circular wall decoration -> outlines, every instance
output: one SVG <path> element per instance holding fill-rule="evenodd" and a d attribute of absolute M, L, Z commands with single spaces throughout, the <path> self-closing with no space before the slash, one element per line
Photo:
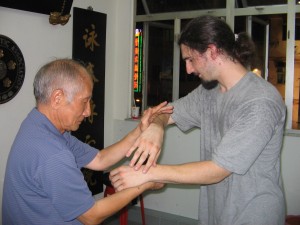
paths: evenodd
<path fill-rule="evenodd" d="M 0 34 L 0 104 L 5 103 L 14 98 L 21 88 L 25 77 L 25 62 L 21 51 L 14 41 L 9 38 L 5 36 Z"/>

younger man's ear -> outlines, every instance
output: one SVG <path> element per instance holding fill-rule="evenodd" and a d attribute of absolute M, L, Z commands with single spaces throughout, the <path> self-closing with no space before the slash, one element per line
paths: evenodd
<path fill-rule="evenodd" d="M 216 46 L 214 44 L 210 44 L 209 46 L 208 44 L 208 49 L 210 52 L 210 56 L 212 59 L 216 59 L 218 55 L 218 51 Z"/>

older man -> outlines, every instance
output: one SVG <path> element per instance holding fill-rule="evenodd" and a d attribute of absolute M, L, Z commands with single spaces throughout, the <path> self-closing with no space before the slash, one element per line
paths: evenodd
<path fill-rule="evenodd" d="M 124 157 L 126 152 L 155 116 L 160 113 L 171 113 L 171 107 L 165 107 L 166 102 L 145 112 L 140 124 L 124 138 L 115 144 L 100 151 L 80 141 L 68 132 L 77 130 L 84 119 L 90 115 L 90 101 L 92 96 L 93 84 L 91 76 L 83 66 L 71 59 L 58 59 L 43 66 L 38 72 L 34 81 L 34 93 L 36 100 L 36 107 L 31 111 L 23 122 L 12 146 L 7 164 L 4 185 L 2 209 L 2 225 L 17 225 L 24 224 L 29 225 L 98 224 L 102 221 L 122 208 L 145 190 L 160 188 L 162 185 L 151 182 L 121 192 L 103 199 L 96 201 L 89 190 L 80 169 L 84 167 L 94 170 L 104 170 Z"/>

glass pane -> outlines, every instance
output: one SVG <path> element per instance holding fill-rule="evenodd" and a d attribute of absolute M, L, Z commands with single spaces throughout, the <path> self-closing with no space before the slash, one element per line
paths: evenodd
<path fill-rule="evenodd" d="M 268 59 L 269 68 L 268 81 L 274 85 L 280 93 L 284 100 L 285 97 L 285 76 L 286 54 L 286 27 L 287 15 L 275 15 L 273 16 L 269 16 L 270 29 L 269 48 L 269 61 Z"/>
<path fill-rule="evenodd" d="M 174 21 L 159 21 L 161 22 L 149 23 L 148 57 L 147 57 L 147 86 L 146 90 L 147 98 L 147 106 L 151 106 L 156 105 L 163 101 L 172 101 L 173 70 L 173 53 L 174 31 Z"/>
<path fill-rule="evenodd" d="M 267 74 L 266 73 L 266 68 L 265 70 L 266 64 L 266 58 L 268 54 L 268 49 L 267 51 L 266 47 L 268 43 L 267 37 L 269 28 L 268 29 L 269 20 L 268 16 L 237 16 L 235 22 L 235 27 L 234 32 L 237 34 L 241 32 L 247 32 L 247 26 L 248 26 L 251 27 L 250 33 L 251 33 L 252 40 L 253 40 L 256 46 L 256 55 L 257 53 L 255 60 L 252 62 L 250 70 L 251 70 L 258 75 L 264 78 L 265 79 Z M 249 24 L 247 25 L 247 21 Z"/>
<path fill-rule="evenodd" d="M 300 129 L 300 109 L 299 105 L 300 91 L 300 15 L 299 12 L 296 16 L 295 27 L 296 25 L 295 36 L 295 49 L 294 68 L 294 90 L 293 105 L 292 124 L 292 128 L 295 129 Z"/>

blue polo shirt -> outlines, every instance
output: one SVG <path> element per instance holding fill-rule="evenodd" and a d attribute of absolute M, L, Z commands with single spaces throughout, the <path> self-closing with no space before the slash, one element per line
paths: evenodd
<path fill-rule="evenodd" d="M 76 218 L 83 213 L 92 207 L 95 201 L 89 189 L 82 173 L 80 169 L 92 161 L 97 154 L 98 150 L 80 141 L 68 132 L 61 134 L 46 117 L 34 108 L 23 122 L 13 144 L 8 158 L 4 183 L 2 207 L 2 224 L 7 225 L 42 225 L 82 224 Z"/>

